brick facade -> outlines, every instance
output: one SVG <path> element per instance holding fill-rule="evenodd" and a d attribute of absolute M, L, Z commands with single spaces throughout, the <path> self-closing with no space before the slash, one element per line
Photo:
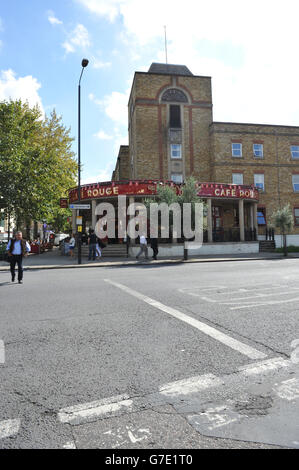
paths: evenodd
<path fill-rule="evenodd" d="M 120 181 L 129 180 L 130 178 L 130 169 L 129 150 L 129 146 L 122 145 L 121 147 L 120 145 L 119 153 L 116 164 L 115 169 L 112 176 L 112 180 L 115 181 Z"/>
<path fill-rule="evenodd" d="M 293 192 L 292 175 L 299 172 L 299 159 L 292 159 L 291 145 L 299 145 L 299 127 L 233 123 L 213 122 L 212 105 L 211 77 L 195 76 L 184 66 L 174 66 L 163 64 L 153 64 L 148 72 L 136 72 L 134 78 L 128 105 L 129 139 L 129 146 L 121 146 L 112 180 L 137 179 L 171 179 L 181 175 L 182 180 L 191 175 L 200 181 L 226 183 L 232 183 L 232 173 L 243 173 L 243 185 L 254 185 L 254 174 L 264 174 L 265 190 L 260 192 L 259 206 L 266 208 L 267 221 L 276 209 L 290 203 L 292 208 L 299 207 L 299 193 Z M 180 126 L 171 127 L 171 114 L 175 106 L 180 116 Z M 242 157 L 232 157 L 232 143 L 242 143 Z M 262 144 L 263 157 L 254 157 L 253 144 Z M 181 158 L 172 158 L 171 145 L 180 145 Z M 298 225 L 292 233 L 299 234 Z M 233 216 L 227 212 L 226 219 Z"/>

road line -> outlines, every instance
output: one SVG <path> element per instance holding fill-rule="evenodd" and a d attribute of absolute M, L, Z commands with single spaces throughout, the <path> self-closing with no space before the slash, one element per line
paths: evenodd
<path fill-rule="evenodd" d="M 70 441 L 68 442 L 62 446 L 64 450 L 65 449 L 76 449 L 76 444 L 73 442 Z"/>
<path fill-rule="evenodd" d="M 20 419 L 9 419 L 11 420 L 0 421 L 0 439 L 7 438 L 17 434 L 19 431 L 20 426 L 21 422 Z"/>
<path fill-rule="evenodd" d="M 204 390 L 208 388 L 223 385 L 224 382 L 219 378 L 212 374 L 205 374 L 207 375 L 198 376 L 169 383 L 159 387 L 159 392 L 163 395 L 172 397 L 184 395 L 188 395 L 194 393 Z"/>
<path fill-rule="evenodd" d="M 257 363 L 255 363 L 244 366 L 241 366 L 237 369 L 243 374 L 241 375 L 250 376 L 282 368 L 291 366 L 292 365 L 292 361 L 284 359 L 281 357 L 276 357 Z"/>
<path fill-rule="evenodd" d="M 294 378 L 282 382 L 280 386 L 278 386 L 274 387 L 274 390 L 280 398 L 290 401 L 296 400 L 299 396 L 299 379 L 295 378 Z"/>
<path fill-rule="evenodd" d="M 298 301 L 299 300 L 299 296 L 295 298 L 277 301 L 272 301 L 258 302 L 253 304 L 240 306 L 236 307 L 230 307 L 230 310 L 234 310 L 246 308 L 256 307 L 266 305 L 270 305 L 286 303 Z"/>
<path fill-rule="evenodd" d="M 78 424 L 83 421 L 93 418 L 101 417 L 106 414 L 109 414 L 117 412 L 124 408 L 127 410 L 132 411 L 132 406 L 133 402 L 130 400 L 128 395 L 121 395 L 112 397 L 108 398 L 105 398 L 99 401 L 95 401 L 70 407 L 59 410 L 58 417 L 61 423 L 65 423 L 74 424 Z"/>
<path fill-rule="evenodd" d="M 267 357 L 267 355 L 225 334 L 212 327 L 189 316 L 173 308 L 167 306 L 128 287 L 108 279 L 103 279 L 108 283 L 116 287 L 150 305 L 196 328 L 200 331 L 244 355 L 252 359 L 263 359 Z"/>

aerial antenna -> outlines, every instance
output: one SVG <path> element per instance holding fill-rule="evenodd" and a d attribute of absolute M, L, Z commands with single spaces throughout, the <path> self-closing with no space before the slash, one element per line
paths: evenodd
<path fill-rule="evenodd" d="M 168 65 L 167 50 L 167 39 L 166 30 L 166 26 L 164 26 L 165 43 L 165 51 L 166 61 L 166 65 Z"/>

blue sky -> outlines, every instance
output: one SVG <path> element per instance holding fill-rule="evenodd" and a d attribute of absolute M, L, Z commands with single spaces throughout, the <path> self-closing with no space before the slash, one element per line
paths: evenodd
<path fill-rule="evenodd" d="M 250 2 L 211 0 L 187 0 L 183 3 L 174 0 L 74 0 L 2 0 L 0 4 L 0 100 L 21 98 L 32 104 L 38 103 L 45 114 L 55 108 L 66 126 L 71 128 L 71 135 L 77 138 L 77 90 L 82 58 L 87 57 L 90 62 L 82 77 L 81 96 L 82 102 L 81 155 L 84 166 L 82 178 L 83 182 L 109 181 L 117 157 L 119 145 L 128 143 L 127 132 L 127 104 L 134 71 L 147 71 L 151 62 L 165 62 L 164 39 L 164 25 L 167 25 L 168 63 L 185 64 L 194 74 L 212 76 L 214 111 L 214 121 L 247 122 L 299 125 L 297 38 L 298 0 L 276 1 L 254 0 Z M 73 150 L 77 152 L 77 139 Z"/>

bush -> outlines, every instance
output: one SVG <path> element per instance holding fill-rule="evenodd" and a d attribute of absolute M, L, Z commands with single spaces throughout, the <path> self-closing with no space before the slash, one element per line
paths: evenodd
<path fill-rule="evenodd" d="M 287 251 L 290 253 L 295 252 L 299 252 L 299 246 L 295 246 L 291 245 L 287 247 Z M 276 251 L 278 253 L 282 253 L 284 252 L 284 248 L 283 247 L 281 248 L 276 248 L 275 252 Z"/>

